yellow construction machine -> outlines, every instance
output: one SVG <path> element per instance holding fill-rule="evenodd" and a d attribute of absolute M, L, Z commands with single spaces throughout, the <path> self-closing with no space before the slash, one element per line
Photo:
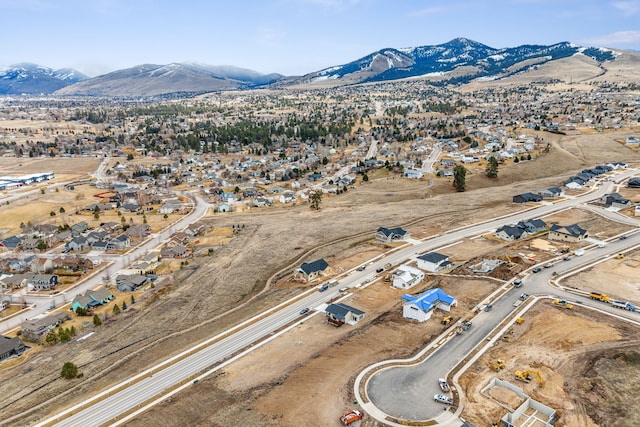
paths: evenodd
<path fill-rule="evenodd" d="M 442 318 L 441 323 L 441 324 L 446 325 L 448 325 L 452 320 L 452 316 L 446 316 Z"/>
<path fill-rule="evenodd" d="M 544 384 L 540 372 L 535 370 L 525 370 L 521 371 L 514 371 L 515 379 L 529 384 L 532 378 L 532 375 L 536 375 L 538 383 L 541 388 Z"/>
<path fill-rule="evenodd" d="M 498 372 L 505 367 L 506 363 L 504 360 L 500 359 L 498 359 L 495 364 L 492 365 L 492 369 L 496 372 Z"/>
<path fill-rule="evenodd" d="M 518 317 L 515 321 L 515 323 L 519 325 L 523 323 L 524 321 L 524 319 L 520 317 Z"/>

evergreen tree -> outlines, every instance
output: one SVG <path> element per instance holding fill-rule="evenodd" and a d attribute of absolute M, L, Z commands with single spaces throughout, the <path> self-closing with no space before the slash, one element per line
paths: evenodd
<path fill-rule="evenodd" d="M 488 160 L 486 169 L 485 174 L 490 178 L 497 178 L 498 174 L 498 162 L 495 157 L 490 157 Z"/>
<path fill-rule="evenodd" d="M 130 300 L 131 305 L 135 304 L 135 299 L 133 294 L 132 293 Z"/>
<path fill-rule="evenodd" d="M 76 365 L 71 362 L 65 362 L 63 366 L 61 371 L 61 375 L 63 378 L 70 379 L 77 377 L 78 373 L 78 369 Z"/>
<path fill-rule="evenodd" d="M 112 312 L 114 315 L 118 315 L 121 311 L 119 306 L 117 305 L 119 304 L 114 304 L 114 306 L 112 310 Z"/>
<path fill-rule="evenodd" d="M 465 167 L 461 165 L 456 165 L 454 169 L 454 179 L 453 184 L 456 189 L 456 191 L 460 192 L 464 192 L 466 189 L 466 177 L 467 171 Z"/>
<path fill-rule="evenodd" d="M 98 326 L 102 325 L 102 320 L 100 318 L 98 314 L 94 314 L 93 318 L 93 322 L 94 326 Z"/>
<path fill-rule="evenodd" d="M 122 311 L 125 311 L 127 308 L 126 302 L 124 300 L 122 303 Z"/>
<path fill-rule="evenodd" d="M 321 190 L 317 190 L 310 194 L 311 209 L 312 208 L 318 210 L 320 209 L 320 205 L 322 200 L 322 192 Z"/>

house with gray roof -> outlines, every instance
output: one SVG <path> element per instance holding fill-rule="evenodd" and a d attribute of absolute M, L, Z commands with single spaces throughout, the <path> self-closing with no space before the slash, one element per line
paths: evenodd
<path fill-rule="evenodd" d="M 376 232 L 376 241 L 383 243 L 389 243 L 406 239 L 410 237 L 410 233 L 400 227 L 391 228 L 379 227 Z"/>
<path fill-rule="evenodd" d="M 449 260 L 448 256 L 435 252 L 431 252 L 424 254 L 417 257 L 417 267 L 423 270 L 434 272 L 443 270 L 448 268 L 452 265 Z"/>
<path fill-rule="evenodd" d="M 326 318 L 329 323 L 335 326 L 340 326 L 346 323 L 352 325 L 354 325 L 364 318 L 364 312 L 362 311 L 342 303 L 334 303 L 328 305 L 325 311 Z"/>
<path fill-rule="evenodd" d="M 575 224 L 564 226 L 553 224 L 550 229 L 548 238 L 550 240 L 566 242 L 578 242 L 588 238 L 588 232 L 577 224 Z"/>
<path fill-rule="evenodd" d="M 301 266 L 294 271 L 294 278 L 298 280 L 302 280 L 306 282 L 311 282 L 318 279 L 320 276 L 324 276 L 329 268 L 328 263 L 323 259 L 319 259 L 308 263 L 305 262 L 301 264 Z"/>
<path fill-rule="evenodd" d="M 37 319 L 30 319 L 23 322 L 21 326 L 22 336 L 25 340 L 36 342 L 40 340 L 44 337 L 51 331 L 62 324 L 65 321 L 71 319 L 67 313 L 57 313 L 55 314 Z"/>
<path fill-rule="evenodd" d="M 14 356 L 20 356 L 27 348 L 21 340 L 17 337 L 9 337 L 0 335 L 0 362 Z"/>

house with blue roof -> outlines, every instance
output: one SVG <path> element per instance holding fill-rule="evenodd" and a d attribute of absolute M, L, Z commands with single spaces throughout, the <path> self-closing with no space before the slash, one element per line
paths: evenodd
<path fill-rule="evenodd" d="M 413 296 L 405 293 L 402 298 L 405 302 L 403 305 L 403 317 L 421 322 L 429 320 L 433 313 L 433 309 L 437 308 L 449 312 L 452 307 L 457 305 L 457 300 L 443 291 L 439 288 L 432 288 L 417 296 Z"/>

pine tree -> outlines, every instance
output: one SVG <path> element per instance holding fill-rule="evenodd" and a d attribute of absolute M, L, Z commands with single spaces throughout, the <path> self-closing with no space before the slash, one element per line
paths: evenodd
<path fill-rule="evenodd" d="M 490 157 L 488 160 L 486 169 L 485 174 L 490 178 L 497 178 L 498 174 L 498 162 L 495 157 Z"/>
<path fill-rule="evenodd" d="M 64 378 L 69 379 L 76 378 L 78 374 L 78 369 L 76 365 L 71 362 L 65 362 L 62 368 L 61 372 L 61 376 Z"/>
<path fill-rule="evenodd" d="M 98 314 L 94 314 L 93 318 L 93 322 L 94 326 L 98 326 L 102 325 L 102 320 L 100 318 Z"/>
<path fill-rule="evenodd" d="M 467 171 L 465 167 L 461 165 L 456 165 L 454 169 L 454 179 L 453 184 L 456 189 L 456 191 L 460 192 L 464 192 L 466 189 L 466 175 Z"/>
<path fill-rule="evenodd" d="M 121 311 L 119 306 L 117 305 L 119 304 L 114 304 L 114 306 L 112 310 L 112 312 L 115 316 L 116 315 L 120 314 Z"/>

